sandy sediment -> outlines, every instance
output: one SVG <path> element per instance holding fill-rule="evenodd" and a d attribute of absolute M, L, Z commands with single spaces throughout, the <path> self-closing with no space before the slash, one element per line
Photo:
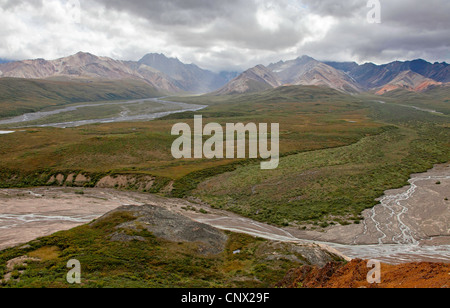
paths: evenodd
<path fill-rule="evenodd" d="M 298 243 L 304 245 L 315 245 L 333 252 L 339 251 L 343 257 L 367 259 L 377 259 L 394 264 L 418 261 L 443 262 L 450 262 L 450 205 L 448 201 L 450 189 L 450 164 L 438 166 L 426 173 L 411 176 L 410 186 L 387 192 L 375 208 L 364 212 L 365 221 L 358 225 L 330 227 L 322 231 L 303 231 L 296 228 L 282 228 L 254 221 L 226 211 L 214 209 L 197 199 L 185 200 L 163 198 L 152 194 L 104 188 L 93 188 L 87 189 L 58 187 L 36 188 L 29 190 L 16 189 L 0 190 L 0 249 L 27 242 L 41 236 L 49 235 L 57 231 L 66 230 L 88 222 L 122 205 L 149 205 L 162 206 L 174 212 L 219 229 L 243 233 L 275 241 Z M 130 181 L 125 177 L 114 177 L 100 182 L 106 187 L 120 184 Z M 145 183 L 153 183 L 149 177 Z"/>
<path fill-rule="evenodd" d="M 400 189 L 387 191 L 383 197 L 379 199 L 380 204 L 363 213 L 364 220 L 360 225 L 340 226 L 333 226 L 321 231 L 302 231 L 292 228 L 288 230 L 297 237 L 321 241 L 338 243 L 348 245 L 368 245 L 391 244 L 405 245 L 409 244 L 416 245 L 450 245 L 450 196 L 450 164 L 437 166 L 426 173 L 412 175 L 408 186 Z"/>
<path fill-rule="evenodd" d="M 127 201 L 117 198 L 110 198 L 107 192 L 98 192 L 94 194 L 87 193 L 82 196 L 80 189 L 66 188 L 36 188 L 31 190 L 14 189 L 4 190 L 0 190 L 0 250 L 20 244 L 25 243 L 40 237 L 50 235 L 58 231 L 67 230 L 91 221 L 120 206 Z"/>

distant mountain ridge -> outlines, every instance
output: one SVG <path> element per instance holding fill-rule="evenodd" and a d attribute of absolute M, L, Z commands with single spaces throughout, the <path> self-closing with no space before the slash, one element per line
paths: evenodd
<path fill-rule="evenodd" d="M 361 90 L 360 86 L 345 73 L 332 67 L 307 56 L 303 56 L 294 60 L 284 62 L 282 61 L 278 63 L 269 65 L 268 68 L 279 76 L 282 84 L 303 85 L 307 85 L 324 86 L 343 91 L 350 92 L 360 92 Z"/>
<path fill-rule="evenodd" d="M 410 71 L 431 79 L 438 82 L 446 83 L 450 82 L 450 65 L 444 62 L 442 63 L 430 63 L 422 59 L 418 59 L 416 60 L 403 62 L 397 61 L 382 65 L 378 65 L 371 63 L 360 65 L 354 62 L 346 62 L 342 63 L 336 62 L 325 62 L 326 64 L 338 69 L 345 71 L 346 73 L 367 89 L 379 87 L 384 85 L 394 80 L 401 72 Z"/>
<path fill-rule="evenodd" d="M 326 87 L 347 93 L 356 93 L 369 91 L 380 95 L 397 89 L 420 92 L 432 88 L 450 84 L 450 66 L 446 63 L 430 63 L 421 59 L 403 62 L 397 61 L 382 65 L 367 63 L 360 65 L 355 62 L 324 62 L 318 61 L 308 56 L 303 56 L 293 60 L 274 63 L 267 66 L 261 65 L 251 68 L 241 74 L 234 72 L 223 72 L 217 73 L 203 69 L 194 64 L 186 64 L 175 58 L 169 58 L 162 54 L 150 53 L 146 55 L 139 61 L 123 61 L 105 57 L 100 57 L 89 53 L 80 52 L 74 55 L 54 60 L 37 59 L 12 62 L 0 63 L 0 78 L 8 77 L 12 78 L 43 79 L 66 81 L 79 81 L 134 80 L 143 81 L 155 89 L 167 93 L 189 93 L 223 95 L 256 92 L 281 86 L 298 85 Z"/>
<path fill-rule="evenodd" d="M 22 78 L 29 79 L 45 79 L 68 80 L 122 80 L 126 79 L 135 80 L 143 80 L 154 88 L 170 92 L 181 92 L 168 77 L 153 69 L 143 66 L 137 66 L 130 62 L 120 61 L 105 57 L 100 57 L 87 53 L 80 52 L 74 55 L 50 61 L 42 59 L 20 61 L 0 64 L 0 77 Z"/>
<path fill-rule="evenodd" d="M 222 88 L 215 92 L 216 95 L 222 95 L 255 92 L 272 88 L 275 88 L 282 85 L 278 79 L 269 69 L 262 65 L 259 65 L 246 71 L 231 81 Z"/>
<path fill-rule="evenodd" d="M 321 62 L 307 56 L 303 56 L 293 60 L 274 63 L 267 66 L 259 65 L 252 69 L 248 70 L 214 93 L 220 95 L 253 92 L 270 87 L 274 88 L 287 85 L 303 85 L 327 87 L 348 93 L 371 91 L 381 95 L 397 89 L 419 92 L 428 90 L 432 87 L 441 86 L 450 82 L 450 66 L 446 63 L 436 63 L 432 64 L 421 59 L 412 61 L 400 62 L 396 61 L 385 65 L 377 65 L 370 63 L 360 65 L 355 62 Z"/>
<path fill-rule="evenodd" d="M 376 92 L 376 94 L 382 95 L 388 92 L 399 89 L 404 89 L 410 91 L 417 92 L 421 92 L 430 88 L 434 86 L 439 86 L 443 84 L 434 80 L 430 78 L 427 78 L 419 74 L 412 71 L 403 71 L 398 74 L 395 78 Z"/>
<path fill-rule="evenodd" d="M 174 58 L 169 58 L 161 54 L 152 53 L 144 56 L 138 63 L 152 67 L 165 74 L 174 80 L 176 85 L 181 89 L 188 92 L 205 93 L 220 88 L 231 79 L 227 79 L 226 75 L 213 73 L 212 71 L 202 69 L 194 64 L 185 64 Z"/>
<path fill-rule="evenodd" d="M 202 69 L 192 64 L 187 65 L 176 59 L 171 59 L 162 55 L 150 54 L 144 57 L 139 61 L 121 61 L 106 57 L 99 57 L 89 53 L 80 52 L 74 55 L 54 60 L 48 60 L 40 59 L 19 61 L 0 64 L 0 78 L 8 77 L 13 78 L 71 80 L 118 80 L 127 79 L 144 81 L 156 89 L 172 93 L 190 92 L 195 93 L 204 93 L 213 91 L 221 87 L 229 81 L 224 73 L 218 74 Z"/>
<path fill-rule="evenodd" d="M 259 91 L 260 89 L 275 88 L 280 86 L 291 85 L 319 86 L 332 88 L 340 91 L 354 93 L 361 92 L 362 88 L 350 77 L 345 73 L 317 60 L 307 56 L 303 56 L 294 60 L 286 61 L 270 64 L 269 66 L 259 65 L 245 72 L 236 78 L 219 90 L 214 93 L 218 95 L 233 94 Z"/>

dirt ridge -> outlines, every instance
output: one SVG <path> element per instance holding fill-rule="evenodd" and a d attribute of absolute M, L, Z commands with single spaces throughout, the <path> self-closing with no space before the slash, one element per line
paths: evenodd
<path fill-rule="evenodd" d="M 367 278 L 370 271 L 374 268 L 369 268 L 367 260 L 356 259 L 346 264 L 335 262 L 328 263 L 325 267 L 321 268 L 309 266 L 305 266 L 290 271 L 283 280 L 276 286 L 288 288 L 450 288 L 450 264 L 420 262 L 422 263 L 412 263 L 397 265 L 393 265 L 381 264 L 381 283 L 370 284 Z"/>

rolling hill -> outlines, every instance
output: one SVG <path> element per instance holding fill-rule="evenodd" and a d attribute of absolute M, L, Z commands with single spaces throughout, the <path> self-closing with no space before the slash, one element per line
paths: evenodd
<path fill-rule="evenodd" d="M 93 82 L 79 81 L 63 81 L 28 79 L 6 78 L 0 78 L 0 117 L 16 116 L 25 113 L 38 111 L 45 107 L 62 105 L 72 103 L 94 101 L 147 98 L 165 95 L 166 93 L 159 90 L 142 81 L 134 80 L 98 81 Z"/>
<path fill-rule="evenodd" d="M 23 247 L 19 247 L 0 252 L 0 286 L 17 287 L 44 287 L 51 288 L 66 287 L 67 258 L 79 260 L 83 267 L 82 288 L 108 287 L 145 288 L 269 288 L 278 283 L 290 269 L 309 264 L 320 266 L 336 260 L 342 261 L 341 257 L 313 245 L 297 245 L 293 243 L 282 243 L 231 232 L 225 232 L 198 222 L 167 208 L 149 205 L 139 206 L 123 206 L 86 225 L 36 240 Z M 27 274 L 21 273 L 18 278 L 13 264 L 19 260 L 26 261 Z M 51 266 L 55 270 L 46 270 Z"/>

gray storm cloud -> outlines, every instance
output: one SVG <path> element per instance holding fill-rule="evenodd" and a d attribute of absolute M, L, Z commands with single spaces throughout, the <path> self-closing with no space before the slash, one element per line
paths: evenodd
<path fill-rule="evenodd" d="M 381 0 L 382 24 L 369 24 L 366 17 L 369 10 L 366 0 L 230 0 L 226 1 L 204 0 L 80 0 L 80 23 L 72 20 L 74 12 L 69 10 L 71 0 L 0 0 L 0 58 L 18 59 L 31 58 L 54 58 L 69 55 L 81 50 L 104 56 L 127 60 L 136 60 L 150 52 L 159 52 L 176 57 L 185 62 L 194 62 L 203 67 L 215 70 L 229 70 L 244 69 L 260 63 L 265 64 L 282 59 L 289 59 L 305 54 L 323 60 L 351 61 L 380 63 L 421 57 L 431 61 L 450 61 L 450 38 L 449 31 L 450 0 Z"/>

